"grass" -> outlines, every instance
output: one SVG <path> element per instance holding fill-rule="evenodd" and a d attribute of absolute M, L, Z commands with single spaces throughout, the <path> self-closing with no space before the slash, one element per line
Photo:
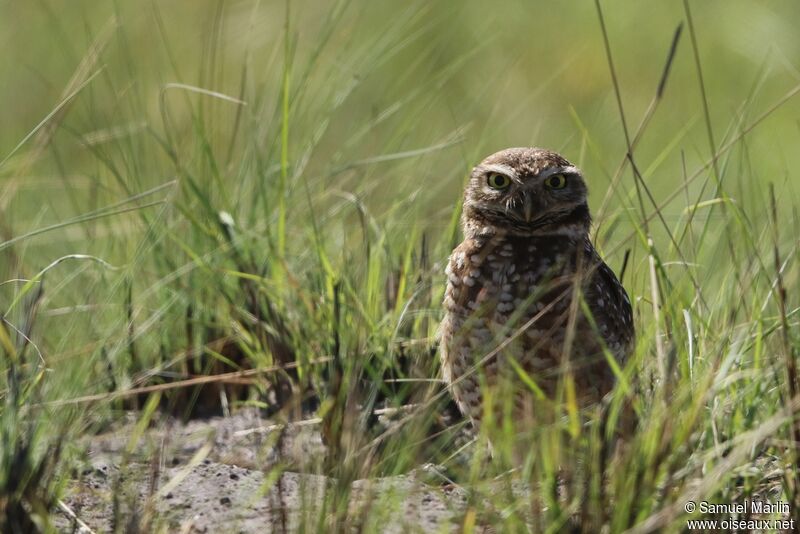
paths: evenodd
<path fill-rule="evenodd" d="M 399 474 L 432 461 L 470 495 L 460 521 L 465 531 L 490 522 L 502 530 L 558 531 L 573 521 L 585 530 L 676 531 L 686 527 L 686 501 L 729 503 L 761 495 L 800 506 L 798 396 L 798 208 L 796 179 L 797 49 L 784 24 L 798 9 L 792 4 L 699 4 L 644 6 L 619 1 L 567 6 L 553 13 L 507 2 L 488 15 L 479 3 L 466 3 L 459 12 L 437 4 L 212 2 L 187 6 L 117 2 L 100 7 L 84 2 L 68 13 L 55 3 L 7 7 L 11 16 L 0 24 L 11 40 L 0 60 L 14 75 L 0 91 L 6 104 L 0 111 L 0 348 L 3 366 L 0 447 L 0 531 L 47 530 L 86 441 L 80 440 L 136 409 L 143 430 L 157 411 L 188 418 L 256 406 L 280 422 L 320 416 L 329 456 L 312 468 L 337 478 L 321 502 L 324 512 L 307 520 L 309 532 L 361 524 L 366 531 L 380 531 L 383 510 L 401 505 L 402 494 L 368 508 L 360 519 L 348 512 L 352 480 Z M 622 279 L 634 303 L 638 344 L 611 402 L 610 419 L 629 397 L 641 421 L 629 444 L 610 457 L 605 452 L 616 438 L 596 423 L 578 424 L 569 403 L 554 406 L 559 422 L 537 429 L 522 467 L 513 463 L 508 420 L 489 425 L 467 453 L 460 452 L 459 422 L 445 418 L 447 398 L 438 378 L 436 340 L 447 255 L 459 239 L 459 194 L 472 164 L 497 148 L 527 144 L 554 147 L 584 169 L 589 181 L 597 247 Z M 402 410 L 393 424 L 377 424 L 374 409 Z M 499 452 L 490 460 L 478 452 L 489 436 Z M 286 465 L 263 466 L 272 480 Z"/>

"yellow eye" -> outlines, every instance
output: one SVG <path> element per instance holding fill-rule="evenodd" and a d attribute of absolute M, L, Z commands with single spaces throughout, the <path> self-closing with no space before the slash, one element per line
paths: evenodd
<path fill-rule="evenodd" d="M 548 177 L 544 182 L 545 186 L 550 189 L 563 189 L 566 185 L 566 177 L 562 174 L 555 174 Z"/>
<path fill-rule="evenodd" d="M 511 181 L 509 177 L 505 175 L 498 173 L 490 173 L 487 178 L 487 182 L 490 187 L 494 189 L 505 189 L 510 185 Z"/>

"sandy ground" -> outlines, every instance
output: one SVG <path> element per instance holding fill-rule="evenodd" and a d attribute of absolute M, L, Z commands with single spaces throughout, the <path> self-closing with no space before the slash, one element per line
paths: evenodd
<path fill-rule="evenodd" d="M 242 411 L 231 417 L 192 421 L 186 425 L 170 420 L 138 433 L 135 416 L 103 434 L 88 439 L 88 451 L 83 467 L 75 473 L 66 490 L 65 499 L 53 517 L 60 532 L 168 532 L 201 533 L 326 532 L 332 516 L 331 495 L 346 495 L 348 487 L 337 487 L 338 480 L 319 475 L 325 452 L 316 423 L 281 427 L 259 417 L 256 412 Z M 467 501 L 466 490 L 445 483 L 435 467 L 421 467 L 402 476 L 356 481 L 350 487 L 344 532 L 459 532 Z M 779 459 L 764 456 L 751 467 L 762 473 L 765 480 L 776 479 L 753 497 L 777 502 L 781 495 Z M 518 496 L 528 493 L 524 486 L 514 484 L 513 493 Z"/>
<path fill-rule="evenodd" d="M 67 495 L 56 517 L 57 528 L 63 532 L 108 532 L 126 524 L 132 533 L 145 517 L 151 517 L 150 529 L 169 532 L 208 533 L 224 531 L 241 533 L 319 531 L 331 511 L 322 509 L 325 491 L 336 484 L 336 480 L 315 474 L 325 452 L 316 425 L 290 426 L 284 431 L 252 412 L 242 412 L 231 417 L 189 422 L 186 426 L 172 421 L 145 432 L 135 441 L 135 421 L 91 439 L 85 465 L 68 487 Z M 351 488 L 348 527 L 384 532 L 439 532 L 455 530 L 466 501 L 465 493 L 460 489 L 428 485 L 420 479 L 430 480 L 430 472 L 423 469 L 398 477 L 356 481 Z M 278 461 L 287 468 L 281 475 L 274 467 Z"/>

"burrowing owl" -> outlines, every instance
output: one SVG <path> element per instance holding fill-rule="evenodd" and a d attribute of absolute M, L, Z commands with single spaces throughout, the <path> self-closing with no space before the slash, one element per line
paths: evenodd
<path fill-rule="evenodd" d="M 447 269 L 448 279 L 444 303 L 446 313 L 441 330 L 441 351 L 444 376 L 461 411 L 476 424 L 480 423 L 486 389 L 502 384 L 513 385 L 511 408 L 515 420 L 535 413 L 543 398 L 554 399 L 564 376 L 572 376 L 576 399 L 583 406 L 598 402 L 613 387 L 614 377 L 608 353 L 622 365 L 630 349 L 634 335 L 631 306 L 627 294 L 609 267 L 601 259 L 589 239 L 590 217 L 585 183 L 580 171 L 557 153 L 538 148 L 510 148 L 489 156 L 473 169 L 465 194 L 462 219 L 465 240 L 452 252 Z"/>

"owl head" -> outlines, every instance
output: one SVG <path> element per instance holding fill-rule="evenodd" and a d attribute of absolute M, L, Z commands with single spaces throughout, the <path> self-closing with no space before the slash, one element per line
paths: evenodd
<path fill-rule="evenodd" d="M 562 234 L 577 237 L 587 234 L 591 220 L 587 202 L 587 188 L 579 169 L 555 152 L 540 148 L 509 148 L 491 155 L 478 164 L 473 170 L 465 194 L 462 222 L 466 235 L 493 234 L 500 232 L 515 235 L 545 235 Z"/>

